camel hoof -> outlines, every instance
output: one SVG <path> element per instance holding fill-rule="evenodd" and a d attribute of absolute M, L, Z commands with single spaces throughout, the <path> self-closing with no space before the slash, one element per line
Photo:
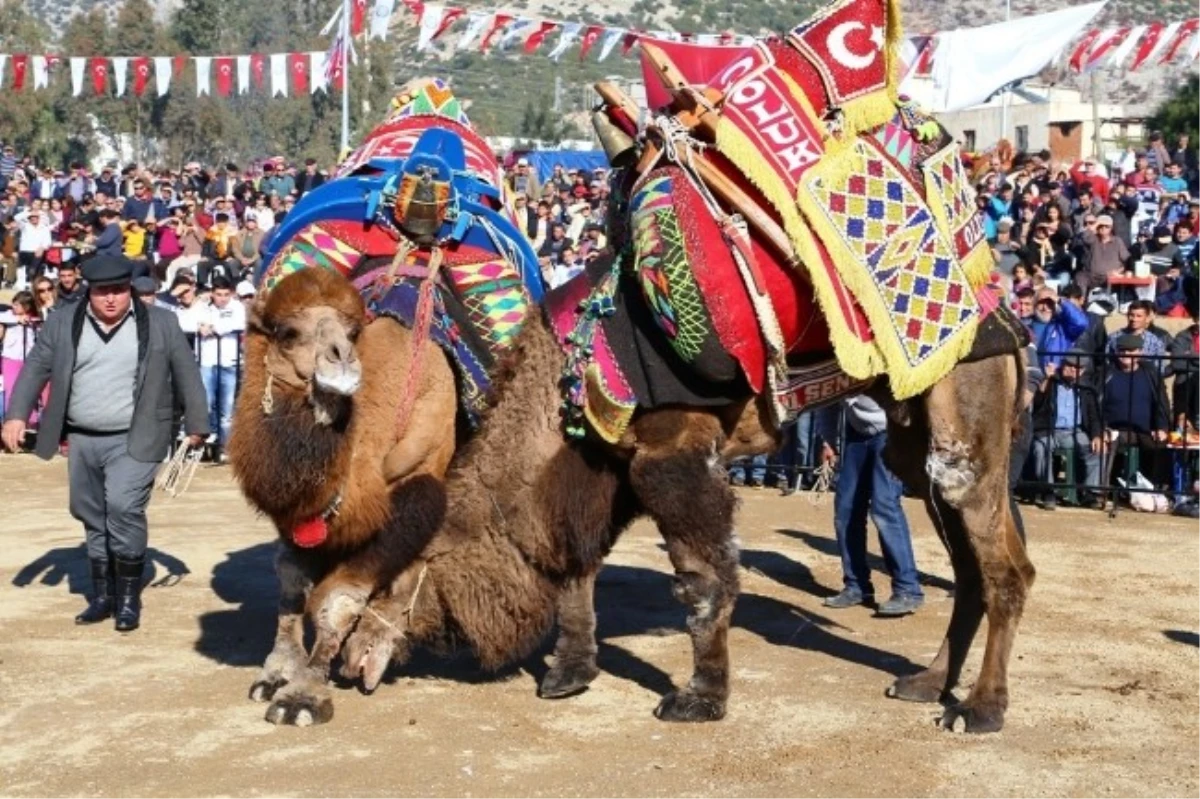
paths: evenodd
<path fill-rule="evenodd" d="M 279 690 L 289 682 L 280 676 L 256 680 L 251 686 L 249 692 L 249 700 L 256 702 L 269 702 Z"/>
<path fill-rule="evenodd" d="M 537 695 L 544 699 L 562 699 L 578 695 L 587 690 L 591 682 L 599 676 L 600 672 L 593 659 L 582 661 L 577 660 L 561 661 L 556 659 L 554 666 L 548 671 L 538 689 Z"/>
<path fill-rule="evenodd" d="M 671 693 L 666 695 L 655 710 L 655 717 L 665 721 L 688 722 L 704 722 L 721 720 L 725 714 L 725 701 L 703 696 L 684 690 Z"/>
<path fill-rule="evenodd" d="M 303 690 L 286 690 L 271 703 L 266 712 L 265 720 L 273 724 L 303 727 L 326 723 L 333 718 L 333 703 L 330 697 Z"/>
<path fill-rule="evenodd" d="M 939 726 L 944 730 L 954 731 L 959 721 L 963 721 L 963 728 L 965 732 L 974 734 L 993 733 L 1001 730 L 1004 723 L 1004 709 L 998 706 L 974 705 L 965 702 L 947 707 L 939 722 Z"/>
<path fill-rule="evenodd" d="M 900 677 L 886 690 L 887 697 L 904 701 L 926 703 L 932 703 L 940 701 L 943 696 L 944 677 L 939 680 L 931 679 L 926 671 L 917 674 Z"/>

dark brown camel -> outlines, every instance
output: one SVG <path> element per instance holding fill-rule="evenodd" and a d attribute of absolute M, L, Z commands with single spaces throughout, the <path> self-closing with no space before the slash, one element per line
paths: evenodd
<path fill-rule="evenodd" d="M 560 629 L 553 665 L 539 689 L 543 697 L 562 697 L 581 691 L 598 675 L 592 593 L 595 576 L 619 534 L 639 515 L 648 515 L 657 523 L 675 570 L 674 595 L 689 608 L 687 626 L 694 650 L 694 669 L 688 684 L 663 698 L 655 714 L 665 720 L 700 721 L 723 718 L 729 693 L 728 627 L 738 590 L 738 555 L 732 535 L 735 498 L 720 464 L 729 458 L 774 451 L 779 445 L 761 398 L 750 397 L 721 409 L 659 409 L 639 414 L 618 447 L 563 440 L 558 382 L 566 359 L 545 323 L 531 322 L 521 336 L 508 374 L 498 381 L 498 400 L 480 432 L 458 455 L 448 477 L 448 514 L 442 528 L 419 559 L 397 578 L 390 593 L 373 599 L 343 651 L 343 674 L 374 689 L 391 660 L 405 661 L 413 645 L 465 639 L 488 669 L 527 655 L 541 641 L 557 617 Z M 1008 448 L 1019 403 L 1020 354 L 1013 353 L 960 365 L 921 397 L 898 403 L 881 396 L 890 412 L 889 460 L 897 473 L 922 496 L 952 559 L 956 583 L 954 612 L 939 654 L 926 671 L 896 680 L 888 695 L 912 701 L 946 701 L 957 682 L 970 645 L 985 612 L 990 625 L 981 675 L 966 699 L 947 708 L 942 723 L 951 729 L 959 718 L 973 733 L 1000 730 L 1008 702 L 1006 665 L 1034 571 L 1007 510 Z"/>
<path fill-rule="evenodd" d="M 387 586 L 417 556 L 440 526 L 446 505 L 442 479 L 456 446 L 457 391 L 448 361 L 434 343 L 427 341 L 411 415 L 421 421 L 398 430 L 397 409 L 408 386 L 412 333 L 392 319 L 380 318 L 368 324 L 362 299 L 346 277 L 315 267 L 291 274 L 253 307 L 246 337 L 246 366 L 228 452 L 235 476 L 248 500 L 274 523 L 281 537 L 277 569 L 280 582 L 279 620 L 275 645 L 249 692 L 252 699 L 271 703 L 265 717 L 274 723 L 303 724 L 326 722 L 334 710 L 326 684 L 330 665 L 372 593 Z M 310 655 L 303 648 L 305 601 L 318 637 Z"/>

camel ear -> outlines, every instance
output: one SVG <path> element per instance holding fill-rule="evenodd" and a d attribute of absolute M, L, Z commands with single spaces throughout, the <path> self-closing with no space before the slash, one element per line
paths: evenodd
<path fill-rule="evenodd" d="M 274 326 L 266 317 L 266 298 L 265 293 L 260 292 L 250 307 L 247 316 L 247 325 L 249 331 L 268 336 L 273 335 Z"/>

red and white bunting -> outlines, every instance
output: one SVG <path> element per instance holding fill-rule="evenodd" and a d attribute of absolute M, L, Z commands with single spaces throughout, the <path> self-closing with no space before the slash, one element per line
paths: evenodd
<path fill-rule="evenodd" d="M 291 75 L 293 87 L 296 94 L 304 94 L 308 92 L 309 86 L 309 78 L 308 74 L 309 60 L 308 56 L 304 53 L 289 53 L 288 58 L 289 70 Z"/>
<path fill-rule="evenodd" d="M 580 61 L 584 60 L 589 52 L 605 30 L 604 26 L 596 25 L 589 25 L 584 32 L 580 46 Z"/>
<path fill-rule="evenodd" d="M 107 60 L 103 57 L 93 57 L 90 61 L 90 72 L 92 80 L 93 89 L 97 95 L 104 95 L 107 90 L 107 81 L 109 68 Z"/>
<path fill-rule="evenodd" d="M 147 86 L 150 74 L 150 58 L 146 56 L 140 56 L 132 59 L 134 79 L 133 92 L 136 97 L 142 97 Z"/>
<path fill-rule="evenodd" d="M 116 96 L 121 97 L 125 94 L 129 57 L 114 57 L 112 60 L 112 68 L 111 72 L 114 80 L 115 90 Z"/>
<path fill-rule="evenodd" d="M 223 97 L 230 97 L 233 91 L 234 69 L 235 58 L 227 56 L 225 57 L 219 57 L 214 60 L 214 64 L 216 73 L 216 82 L 218 94 Z"/>
<path fill-rule="evenodd" d="M 425 7 L 420 23 L 417 47 L 418 51 L 423 51 L 430 45 L 438 33 L 442 30 L 442 22 L 446 9 L 441 4 L 429 3 Z"/>
<path fill-rule="evenodd" d="M 210 80 L 210 76 L 212 57 L 201 56 L 195 58 L 196 83 L 196 92 L 197 96 L 211 96 Z"/>
<path fill-rule="evenodd" d="M 539 48 L 549 33 L 558 28 L 558 24 L 550 21 L 543 21 L 538 24 L 536 29 L 528 37 L 525 41 L 524 50 L 527 54 L 531 54 Z"/>

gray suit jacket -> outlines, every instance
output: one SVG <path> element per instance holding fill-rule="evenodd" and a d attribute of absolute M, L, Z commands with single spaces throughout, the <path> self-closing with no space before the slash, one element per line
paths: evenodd
<path fill-rule="evenodd" d="M 198 366 L 175 316 L 165 309 L 150 307 L 135 299 L 133 304 L 138 340 L 138 366 L 135 394 L 135 407 L 128 440 L 129 455 L 136 460 L 149 463 L 164 460 L 177 429 L 175 409 L 182 404 L 186 433 L 207 436 L 210 432 L 206 397 Z M 9 418 L 28 419 L 41 392 L 48 382 L 51 386 L 48 403 L 41 416 L 35 452 L 47 461 L 56 453 L 63 437 L 77 349 L 85 320 L 87 299 L 49 316 L 27 357 L 12 393 Z M 104 402 L 105 397 L 95 397 L 93 401 Z"/>

